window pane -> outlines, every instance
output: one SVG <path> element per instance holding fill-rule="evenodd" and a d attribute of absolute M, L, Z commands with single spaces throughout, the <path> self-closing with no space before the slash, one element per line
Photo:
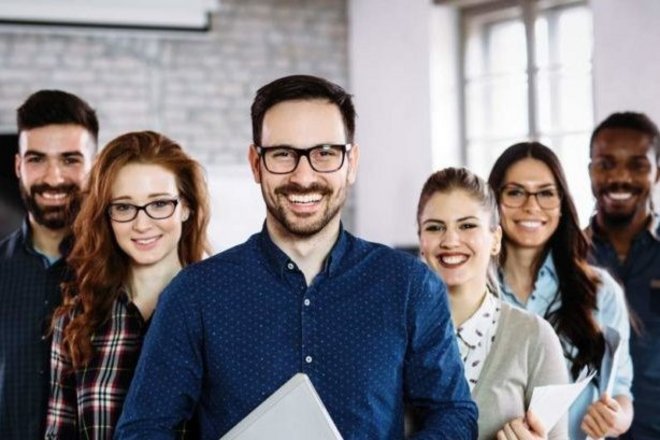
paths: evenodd
<path fill-rule="evenodd" d="M 485 7 L 483 12 L 472 11 L 465 16 L 466 34 L 464 59 L 465 133 L 467 166 L 485 178 L 499 154 L 509 145 L 526 140 L 535 135 L 556 151 L 566 170 L 582 223 L 586 221 L 593 207 L 588 176 L 588 138 L 593 127 L 593 101 L 591 59 L 593 40 L 591 12 L 584 2 L 575 3 L 555 2 L 549 0 L 536 8 L 536 18 L 532 23 L 535 31 L 533 72 L 527 72 L 526 34 L 521 9 L 503 7 L 500 11 Z M 537 132 L 533 134 L 528 124 L 530 100 L 534 107 L 537 120 Z M 529 74 L 535 74 L 536 94 L 529 96 Z"/>
<path fill-rule="evenodd" d="M 491 142 L 474 142 L 468 144 L 468 161 L 470 170 L 486 180 L 495 161 L 504 150 L 510 146 L 523 140 L 519 137 L 512 137 L 510 138 L 504 138 L 500 140 Z"/>
<path fill-rule="evenodd" d="M 488 38 L 488 51 L 486 55 L 490 74 L 513 73 L 523 72 L 527 69 L 527 64 L 525 31 L 523 23 L 519 20 L 510 20 L 508 21 L 495 23 L 489 26 L 487 38 Z"/>
<path fill-rule="evenodd" d="M 468 139 L 490 139 L 515 136 L 527 136 L 528 130 L 527 81 L 525 75 L 519 74 L 494 78 L 475 82 L 467 85 L 466 90 L 466 121 L 468 129 Z"/>
<path fill-rule="evenodd" d="M 521 14 L 512 10 L 503 17 L 499 15 L 491 17 L 483 17 L 468 24 L 468 29 L 466 45 L 465 72 L 466 137 L 474 149 L 483 142 L 496 142 L 503 138 L 526 136 L 529 130 L 528 123 L 528 106 L 527 102 L 528 86 L 526 71 L 527 60 L 524 25 L 520 19 L 510 18 Z"/>
<path fill-rule="evenodd" d="M 573 7 L 560 10 L 558 21 L 557 37 L 558 43 L 559 63 L 573 70 L 589 71 L 591 64 L 591 55 L 593 43 L 593 35 L 591 15 L 590 12 L 586 6 Z"/>
<path fill-rule="evenodd" d="M 545 71 L 538 74 L 537 80 L 538 102 L 538 125 L 541 133 L 565 132 L 579 130 L 591 130 L 593 123 L 593 104 L 591 75 L 585 74 L 550 72 Z"/>
<path fill-rule="evenodd" d="M 591 72 L 591 49 L 593 40 L 590 12 L 586 6 L 579 5 L 570 7 L 557 8 L 544 11 L 536 21 L 536 33 L 537 59 L 535 64 L 538 68 L 537 83 L 538 105 L 537 103 L 538 126 L 541 133 L 570 132 L 584 130 L 590 130 L 593 123 L 593 102 Z"/>

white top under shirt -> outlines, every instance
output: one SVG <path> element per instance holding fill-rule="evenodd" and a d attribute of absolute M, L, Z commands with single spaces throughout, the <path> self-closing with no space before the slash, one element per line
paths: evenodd
<path fill-rule="evenodd" d="M 475 313 L 456 329 L 456 335 L 460 353 L 464 366 L 464 372 L 471 392 L 477 383 L 485 360 L 488 355 L 495 337 L 495 333 L 500 314 L 501 306 L 501 299 L 488 292 L 485 296 L 480 306 Z"/>

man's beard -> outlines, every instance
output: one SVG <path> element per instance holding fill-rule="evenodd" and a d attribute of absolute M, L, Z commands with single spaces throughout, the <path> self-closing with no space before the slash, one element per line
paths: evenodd
<path fill-rule="evenodd" d="M 614 214 L 603 211 L 602 218 L 605 224 L 608 228 L 617 229 L 622 229 L 630 225 L 633 220 L 635 216 L 636 211 L 628 213 L 614 213 Z"/>
<path fill-rule="evenodd" d="M 608 212 L 604 206 L 599 206 L 598 208 L 601 212 L 603 221 L 607 227 L 614 229 L 622 229 L 629 226 L 631 224 L 639 210 L 644 208 L 639 206 L 636 206 L 628 212 Z M 605 194 L 611 192 L 630 192 L 636 197 L 643 191 L 639 188 L 625 183 L 615 183 L 607 186 L 600 191 L 601 197 L 605 197 Z"/>
<path fill-rule="evenodd" d="M 343 205 L 345 200 L 345 193 L 343 196 L 343 201 L 341 192 L 345 192 L 346 186 L 337 195 L 338 202 L 335 206 L 329 205 L 318 220 L 309 224 L 302 221 L 297 222 L 290 220 L 286 210 L 282 205 L 278 205 L 272 206 L 267 203 L 267 208 L 273 217 L 279 221 L 287 232 L 294 236 L 301 238 L 307 238 L 315 235 L 321 231 L 337 216 Z M 293 183 L 276 188 L 274 192 L 276 196 L 279 195 L 285 197 L 290 193 L 302 194 L 319 193 L 324 197 L 328 197 L 332 196 L 332 190 L 326 186 L 318 184 L 313 184 L 308 187 L 303 187 Z"/>
<path fill-rule="evenodd" d="M 66 184 L 55 186 L 44 184 L 34 185 L 28 190 L 22 183 L 19 185 L 21 195 L 26 209 L 37 223 L 51 230 L 58 230 L 72 225 L 74 220 L 80 209 L 81 199 L 80 188 L 74 184 Z M 69 202 L 59 206 L 41 206 L 36 199 L 36 195 L 48 191 L 66 193 Z"/>

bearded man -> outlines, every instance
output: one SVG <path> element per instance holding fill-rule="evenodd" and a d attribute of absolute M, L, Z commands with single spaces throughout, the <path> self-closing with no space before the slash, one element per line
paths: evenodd
<path fill-rule="evenodd" d="M 610 114 L 592 133 L 590 150 L 591 162 L 589 168 L 592 190 L 596 200 L 596 211 L 588 231 L 593 240 L 592 255 L 596 264 L 606 267 L 624 286 L 629 305 L 640 324 L 631 334 L 630 349 L 634 372 L 632 391 L 633 395 L 634 418 L 631 428 L 622 438 L 640 440 L 660 439 L 660 219 L 654 211 L 652 201 L 653 191 L 658 179 L 658 165 L 660 158 L 660 134 L 655 123 L 644 114 L 631 112 Z"/>
<path fill-rule="evenodd" d="M 15 169 L 27 215 L 22 227 L 0 242 L 0 439 L 19 440 L 43 438 L 49 388 L 50 320 L 53 311 L 61 302 L 59 285 L 67 275 L 65 260 L 67 237 L 79 206 L 81 194 L 97 145 L 98 123 L 95 111 L 85 102 L 76 96 L 59 90 L 41 90 L 31 95 L 17 110 L 19 150 L 15 158 Z"/>
<path fill-rule="evenodd" d="M 146 340 L 116 434 L 116 439 L 174 439 L 176 425 L 196 414 L 201 440 L 217 440 L 296 373 L 307 373 L 344 439 L 381 439 L 404 438 L 404 403 L 418 408 L 422 420 L 415 438 L 476 439 L 477 410 L 469 395 L 451 323 L 445 286 L 425 265 L 413 257 L 358 238 L 345 231 L 340 220 L 341 209 L 358 172 L 359 146 L 354 142 L 355 114 L 351 97 L 338 85 L 317 77 L 296 74 L 273 81 L 259 90 L 252 106 L 253 143 L 247 153 L 255 182 L 260 185 L 266 208 L 265 227 L 245 243 L 183 270 L 163 292 Z"/>

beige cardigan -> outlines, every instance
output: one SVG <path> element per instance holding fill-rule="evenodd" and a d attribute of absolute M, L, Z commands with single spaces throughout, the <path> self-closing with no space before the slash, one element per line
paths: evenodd
<path fill-rule="evenodd" d="M 551 325 L 540 317 L 509 305 L 503 302 L 493 344 L 483 366 L 478 382 L 471 393 L 479 409 L 479 439 L 493 439 L 506 422 L 524 415 L 535 386 L 554 384 L 564 384 L 569 382 L 568 373 L 560 343 Z M 568 420 L 565 415 L 548 434 L 549 439 L 563 440 L 568 439 Z"/>

